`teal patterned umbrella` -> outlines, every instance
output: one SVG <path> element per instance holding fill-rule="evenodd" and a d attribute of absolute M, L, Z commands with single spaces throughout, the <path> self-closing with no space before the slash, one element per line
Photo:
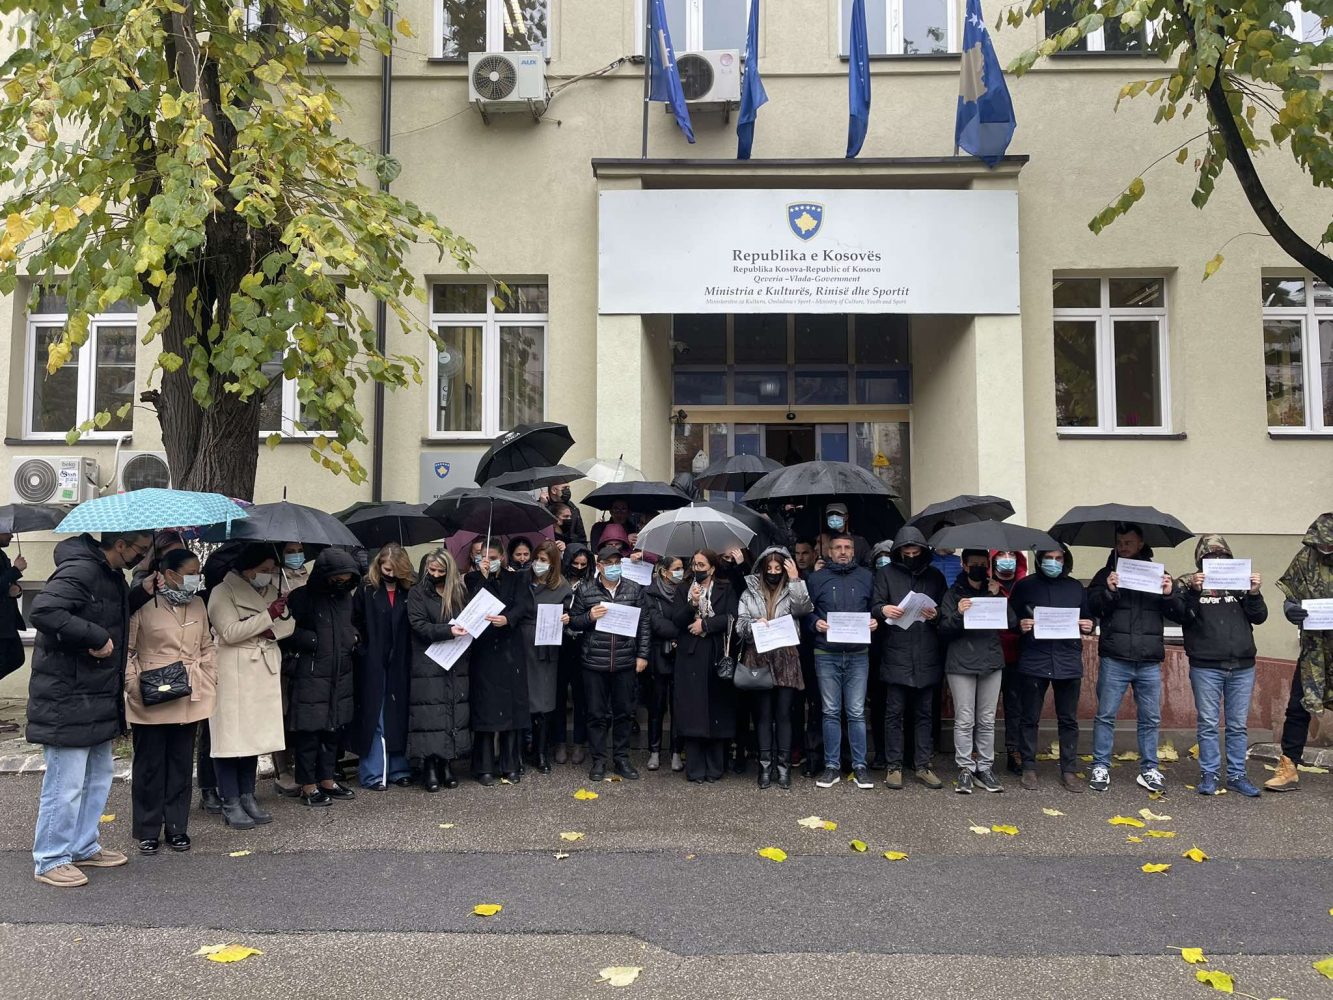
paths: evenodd
<path fill-rule="evenodd" d="M 157 488 L 144 488 L 87 501 L 75 508 L 54 530 L 63 533 L 141 531 L 197 525 L 227 523 L 247 516 L 245 510 L 232 500 L 222 494 Z"/>

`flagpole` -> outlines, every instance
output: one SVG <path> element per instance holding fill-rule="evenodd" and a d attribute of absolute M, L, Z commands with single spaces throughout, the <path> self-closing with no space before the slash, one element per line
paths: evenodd
<path fill-rule="evenodd" d="M 651 39 L 651 19 L 649 7 L 654 0 L 644 0 L 644 17 L 645 23 L 643 55 L 644 63 L 644 90 L 642 116 L 641 159 L 648 159 L 648 121 L 651 87 L 650 73 L 651 63 L 650 49 Z"/>

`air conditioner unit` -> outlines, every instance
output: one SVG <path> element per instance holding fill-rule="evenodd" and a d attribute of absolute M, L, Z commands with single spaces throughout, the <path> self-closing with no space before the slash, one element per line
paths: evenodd
<path fill-rule="evenodd" d="M 546 80 L 545 56 L 539 51 L 469 53 L 469 99 L 480 111 L 484 121 L 490 113 L 528 112 L 538 119 L 545 111 L 549 102 Z"/>
<path fill-rule="evenodd" d="M 170 488 L 171 484 L 170 472 L 165 451 L 120 451 L 117 457 L 117 467 L 115 487 L 118 492 L 126 492 L 144 488 Z"/>
<path fill-rule="evenodd" d="M 95 498 L 97 494 L 98 463 L 88 456 L 49 456 L 15 457 L 11 458 L 11 501 L 15 503 L 78 503 Z"/>
<path fill-rule="evenodd" d="M 722 105 L 739 102 L 741 89 L 741 54 L 739 50 L 725 49 L 681 53 L 677 57 L 677 65 L 685 98 L 689 105 Z"/>

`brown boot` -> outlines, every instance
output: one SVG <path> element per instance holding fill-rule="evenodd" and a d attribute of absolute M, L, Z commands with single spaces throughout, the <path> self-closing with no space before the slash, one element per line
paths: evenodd
<path fill-rule="evenodd" d="M 1284 755 L 1280 759 L 1273 777 L 1263 785 L 1266 790 L 1276 792 L 1293 791 L 1299 789 L 1299 774 L 1296 764 L 1288 757 Z"/>

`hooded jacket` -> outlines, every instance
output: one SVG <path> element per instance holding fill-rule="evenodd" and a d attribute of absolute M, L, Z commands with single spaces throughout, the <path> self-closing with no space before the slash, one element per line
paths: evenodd
<path fill-rule="evenodd" d="M 650 667 L 656 675 L 671 675 L 673 671 L 676 644 L 681 632 L 672 617 L 676 588 L 689 585 L 684 583 L 676 584 L 663 580 L 655 571 L 651 583 L 642 589 L 641 606 L 649 621 L 650 637 Z"/>
<path fill-rule="evenodd" d="M 939 604 L 938 633 L 946 643 L 944 669 L 946 674 L 986 675 L 1003 668 L 1005 661 L 1002 637 L 1018 630 L 1018 619 L 1012 604 L 1007 607 L 1009 630 L 966 629 L 963 612 L 958 609 L 962 599 L 985 598 L 1004 595 L 992 595 L 984 582 L 980 590 L 972 587 L 966 574 L 961 574 Z"/>
<path fill-rule="evenodd" d="M 807 584 L 799 579 L 793 581 L 786 579 L 785 572 L 771 614 L 768 607 L 768 599 L 762 575 L 762 568 L 770 555 L 778 555 L 784 560 L 792 558 L 784 547 L 772 546 L 760 553 L 752 565 L 761 572 L 745 576 L 745 588 L 740 599 L 736 627 L 736 640 L 742 649 L 751 641 L 754 620 L 770 620 L 790 615 L 798 621 L 814 610 L 808 591 Z"/>
<path fill-rule="evenodd" d="M 1183 627 L 1185 648 L 1192 668 L 1232 670 L 1253 668 L 1257 650 L 1253 635 L 1253 626 L 1263 623 L 1269 614 L 1262 594 L 1195 590 L 1191 574 L 1178 578 L 1176 584 L 1183 592 Z M 1232 550 L 1223 535 L 1201 535 L 1196 545 L 1195 564 L 1201 572 L 1203 559 L 1211 553 L 1218 554 L 1210 557 L 1232 558 Z"/>
<path fill-rule="evenodd" d="M 95 746 L 119 736 L 127 729 L 122 695 L 127 652 L 128 591 L 123 572 L 112 568 L 93 536 L 85 534 L 59 542 L 54 551 L 56 568 L 32 604 L 31 621 L 37 635 L 29 688 L 26 739 L 33 744 L 73 747 Z M 100 660 L 90 655 L 89 650 L 102 648 L 109 639 L 113 644 L 112 654 Z"/>
<path fill-rule="evenodd" d="M 318 554 L 308 583 L 292 593 L 288 604 L 294 625 L 293 634 L 282 643 L 285 655 L 283 669 L 289 681 L 287 727 L 292 732 L 333 731 L 352 721 L 354 702 L 353 672 L 358 636 L 354 620 L 359 569 L 353 557 L 343 549 L 329 548 Z M 346 574 L 351 578 L 346 586 L 334 585 L 331 577 Z"/>
<path fill-rule="evenodd" d="M 929 547 L 921 530 L 906 524 L 895 536 L 891 552 L 893 560 L 890 565 L 876 572 L 872 612 L 884 629 L 880 675 L 884 682 L 918 688 L 930 687 L 940 682 L 943 671 L 943 652 L 935 621 L 918 620 L 904 630 L 883 614 L 884 605 L 899 605 L 912 592 L 927 595 L 939 606 L 948 588 L 943 573 L 932 565 Z M 924 556 L 919 567 L 910 567 L 903 561 L 901 550 L 908 545 L 921 546 Z"/>
<path fill-rule="evenodd" d="M 1010 594 L 1011 607 L 1018 620 L 1033 618 L 1035 607 L 1078 607 L 1081 619 L 1090 618 L 1085 589 L 1072 575 L 1073 558 L 1067 546 L 1061 546 L 1066 558 L 1059 577 L 1050 578 L 1038 570 L 1017 583 Z M 1068 680 L 1082 678 L 1082 639 L 1035 639 L 1035 631 L 1021 634 L 1018 667 L 1019 673 L 1055 680 Z"/>
<path fill-rule="evenodd" d="M 826 621 L 829 612 L 847 612 L 870 613 L 875 580 L 870 570 L 854 560 L 845 564 L 827 562 L 824 569 L 813 572 L 806 584 L 813 611 L 805 621 L 814 638 L 814 648 L 838 652 L 863 652 L 869 647 L 844 644 L 830 644 L 816 626 L 819 621 Z"/>
<path fill-rule="evenodd" d="M 1333 598 L 1333 556 L 1320 553 L 1316 546 L 1333 547 L 1333 513 L 1324 513 L 1312 523 L 1303 540 L 1302 547 L 1278 581 L 1278 585 L 1289 602 L 1299 603 L 1309 599 Z M 1333 632 L 1301 630 L 1297 666 L 1302 692 L 1302 702 L 1307 711 L 1316 712 L 1333 707 Z"/>
<path fill-rule="evenodd" d="M 1165 656 L 1163 633 L 1164 620 L 1180 623 L 1183 616 L 1183 592 L 1174 583 L 1171 595 L 1151 594 L 1119 588 L 1112 590 L 1108 583 L 1109 575 L 1114 572 L 1119 558 L 1113 549 L 1105 566 L 1094 577 L 1088 586 L 1087 600 L 1090 613 L 1100 623 L 1099 652 L 1101 656 L 1137 662 L 1161 662 Z M 1152 549 L 1145 545 L 1137 558 L 1149 561 L 1153 559 Z"/>
<path fill-rule="evenodd" d="M 991 577 L 1000 583 L 1002 596 L 1009 597 L 1014 586 L 1027 575 L 1027 555 L 1022 552 L 1016 552 L 1016 567 L 1014 577 L 1008 580 L 1000 579 L 996 572 L 997 551 L 991 551 Z M 1000 638 L 1006 666 L 1016 664 L 1019 658 L 1020 646 L 1020 633 L 1016 627 L 1002 632 Z"/>

